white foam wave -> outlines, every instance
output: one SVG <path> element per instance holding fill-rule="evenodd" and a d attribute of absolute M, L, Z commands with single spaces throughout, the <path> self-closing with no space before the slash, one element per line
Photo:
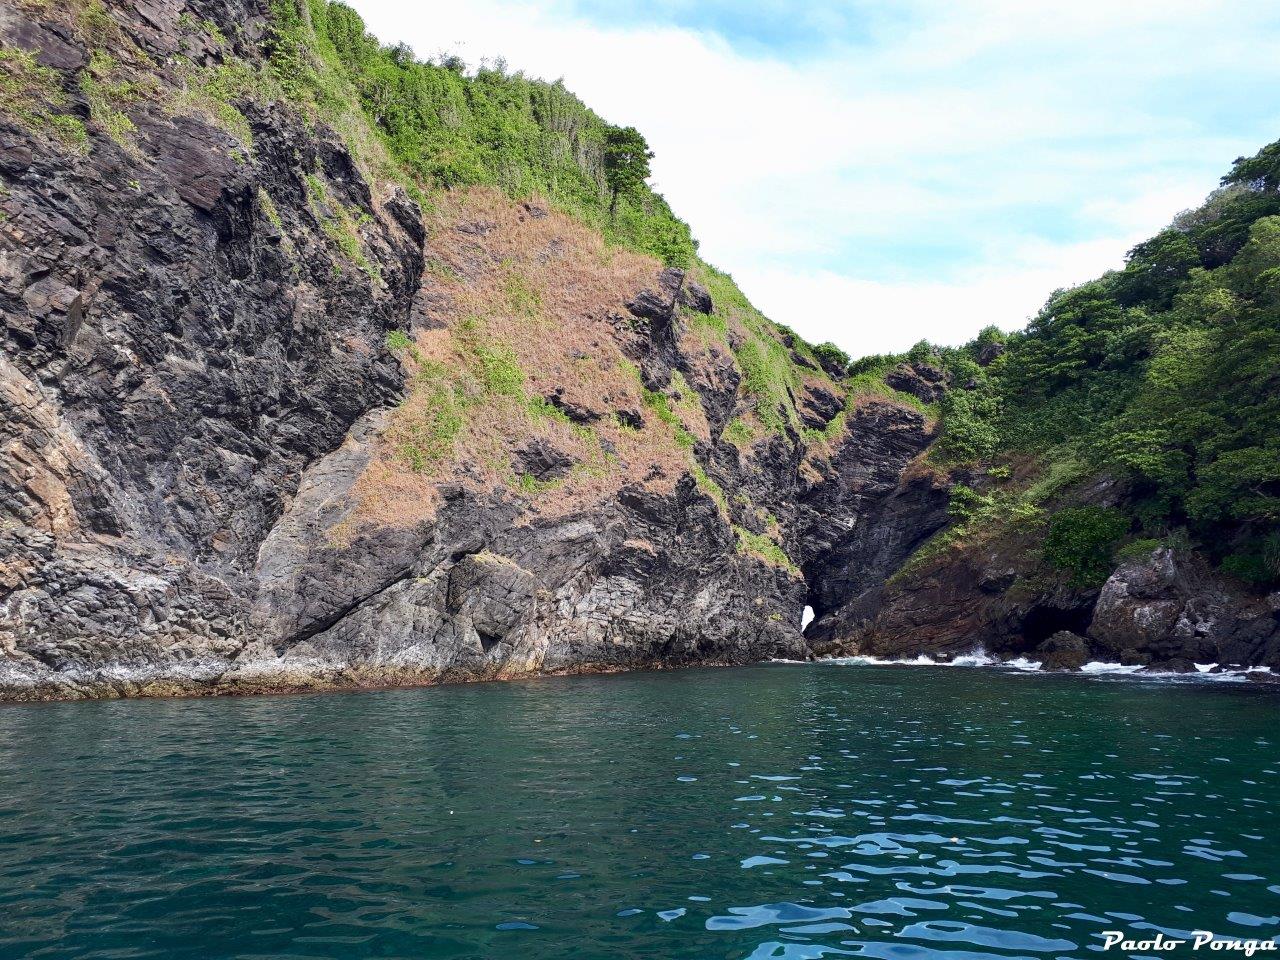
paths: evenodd
<path fill-rule="evenodd" d="M 901 658 L 882 658 L 869 655 L 858 655 L 822 659 L 819 663 L 840 666 L 912 666 L 993 668 L 1021 672 L 1039 672 L 1043 663 L 1026 657 L 1003 659 L 992 656 L 981 648 L 948 659 L 937 659 L 925 654 Z M 1079 670 L 1081 674 L 1097 679 L 1116 678 L 1128 678 L 1144 680 L 1185 681 L 1244 682 L 1251 673 L 1271 673 L 1271 667 L 1221 668 L 1219 664 L 1195 664 L 1195 671 L 1187 673 L 1146 669 L 1139 665 L 1127 665 L 1102 661 L 1090 661 Z"/>
<path fill-rule="evenodd" d="M 1087 674 L 1114 674 L 1131 675 L 1137 673 L 1142 669 L 1141 665 L 1128 665 L 1099 661 L 1091 661 L 1080 667 L 1080 672 Z"/>
<path fill-rule="evenodd" d="M 886 659 L 868 655 L 829 658 L 819 662 L 837 665 L 858 666 L 924 666 L 945 667 L 998 668 L 1022 671 L 1034 671 L 1040 668 L 1040 662 L 1021 657 L 1007 660 L 1003 660 L 989 654 L 981 647 L 972 651 L 957 655 L 949 659 L 937 659 L 926 654 L 922 654 L 909 658 Z"/>
<path fill-rule="evenodd" d="M 1200 682 L 1205 681 L 1234 683 L 1247 681 L 1249 674 L 1260 673 L 1271 674 L 1271 668 L 1263 666 L 1243 668 L 1223 668 L 1217 663 L 1194 663 L 1195 671 L 1189 672 L 1154 670 L 1141 666 L 1095 661 L 1082 666 L 1081 672 L 1100 678 L 1130 678 L 1139 680 L 1189 682 Z"/>

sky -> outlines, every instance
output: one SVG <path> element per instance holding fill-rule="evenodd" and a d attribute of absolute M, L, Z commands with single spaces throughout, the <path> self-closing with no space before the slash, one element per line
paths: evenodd
<path fill-rule="evenodd" d="M 854 356 L 904 351 L 919 340 L 959 345 L 990 323 L 1011 331 L 1026 324 L 1051 292 L 1123 265 L 1124 252 L 1203 199 L 1236 158 L 1280 137 L 1280 3 L 1270 0 L 682 0 L 476 0 L 414 4 L 403 0 L 350 0 L 382 42 L 410 44 L 421 57 L 451 51 L 473 64 L 500 56 L 514 70 L 564 83 L 608 122 L 639 127 L 655 152 L 652 183 L 693 227 L 703 258 L 729 272 L 758 307 L 814 342 L 832 340 Z"/>

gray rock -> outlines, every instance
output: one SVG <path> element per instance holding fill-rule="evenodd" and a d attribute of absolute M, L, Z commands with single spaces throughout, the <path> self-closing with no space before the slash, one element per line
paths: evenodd
<path fill-rule="evenodd" d="M 1091 659 L 1088 641 L 1079 635 L 1064 630 L 1056 633 L 1038 646 L 1034 654 L 1041 662 L 1042 670 L 1078 670 Z"/>
<path fill-rule="evenodd" d="M 924 402 L 931 403 L 939 401 L 947 390 L 947 374 L 940 368 L 927 363 L 903 363 L 887 373 L 884 378 L 886 385 L 914 396 Z"/>
<path fill-rule="evenodd" d="M 679 301 L 681 305 L 700 313 L 710 315 L 714 310 L 714 304 L 710 293 L 700 284 L 691 281 L 682 287 L 679 294 Z"/>
<path fill-rule="evenodd" d="M 996 342 L 990 342 L 983 345 L 979 350 L 976 360 L 979 365 L 984 367 L 988 366 L 1005 353 L 1007 348 L 1004 344 Z"/>
<path fill-rule="evenodd" d="M 563 478 L 572 470 L 576 462 L 572 457 L 557 449 L 544 440 L 536 439 L 527 443 L 516 451 L 515 456 L 517 466 L 520 473 L 544 482 Z"/>
<path fill-rule="evenodd" d="M 485 653 L 512 634 L 519 626 L 527 621 L 533 612 L 538 586 L 536 577 L 507 558 L 484 552 L 468 556 L 452 567 L 448 575 L 446 608 L 450 613 L 469 619 Z"/>

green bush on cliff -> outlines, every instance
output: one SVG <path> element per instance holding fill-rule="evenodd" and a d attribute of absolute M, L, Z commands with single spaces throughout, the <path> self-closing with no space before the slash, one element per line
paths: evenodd
<path fill-rule="evenodd" d="M 830 342 L 823 342 L 812 347 L 814 354 L 842 374 L 847 371 L 852 361 L 848 354 L 836 345 Z"/>
<path fill-rule="evenodd" d="M 1093 586 L 1101 583 L 1110 572 L 1115 548 L 1129 528 L 1129 519 L 1118 510 L 1093 506 L 1064 508 L 1051 516 L 1044 544 L 1044 558 L 1052 566 L 1070 574 L 1072 582 L 1080 586 Z"/>
<path fill-rule="evenodd" d="M 54 138 L 69 148 L 82 150 L 87 146 L 88 135 L 83 122 L 71 114 L 58 112 L 67 103 L 66 95 L 59 85 L 57 72 L 38 63 L 34 55 L 28 51 L 17 49 L 0 49 L 0 113 L 9 117 L 22 126 Z"/>
<path fill-rule="evenodd" d="M 766 535 L 756 534 L 740 526 L 734 525 L 733 530 L 737 539 L 739 552 L 756 556 L 771 565 L 783 569 L 797 577 L 801 575 L 800 569 L 775 540 Z"/>
<path fill-rule="evenodd" d="M 938 445 L 939 452 L 946 458 L 958 461 L 967 461 L 992 455 L 999 446 L 999 431 L 997 426 L 999 399 L 989 389 L 951 390 L 938 402 L 943 425 L 943 434 Z"/>
<path fill-rule="evenodd" d="M 743 388 L 756 402 L 756 416 L 771 431 L 782 431 L 788 423 L 788 413 L 792 406 L 787 386 L 793 375 L 784 347 L 770 337 L 759 337 L 745 340 L 735 351 L 735 356 L 743 375 Z"/>
<path fill-rule="evenodd" d="M 984 495 L 964 484 L 956 484 L 951 488 L 948 503 L 948 513 L 951 518 L 961 524 L 966 523 L 978 516 L 992 506 L 993 501 L 990 496 Z"/>
<path fill-rule="evenodd" d="M 1115 551 L 1115 559 L 1120 562 L 1146 559 L 1154 551 L 1163 545 L 1163 541 L 1156 538 L 1139 538 L 1125 544 Z"/>
<path fill-rule="evenodd" d="M 1224 558 L 1222 562 L 1223 571 L 1236 578 L 1250 584 L 1261 586 L 1271 586 L 1280 584 L 1280 532 L 1274 532 L 1266 536 L 1254 538 L 1248 541 L 1238 549 Z"/>

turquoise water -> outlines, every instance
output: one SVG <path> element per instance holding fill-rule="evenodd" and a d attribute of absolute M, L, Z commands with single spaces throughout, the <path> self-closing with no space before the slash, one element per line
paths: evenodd
<path fill-rule="evenodd" d="M 1230 937 L 1272 937 L 1280 924 L 1279 695 L 1256 685 L 1177 685 L 947 669 L 781 665 L 339 695 L 5 706 L 0 709 L 0 957 L 6 958 L 811 958 L 848 956 L 905 960 L 1088 957 L 1109 928 L 1143 936 L 1202 928 Z"/>

